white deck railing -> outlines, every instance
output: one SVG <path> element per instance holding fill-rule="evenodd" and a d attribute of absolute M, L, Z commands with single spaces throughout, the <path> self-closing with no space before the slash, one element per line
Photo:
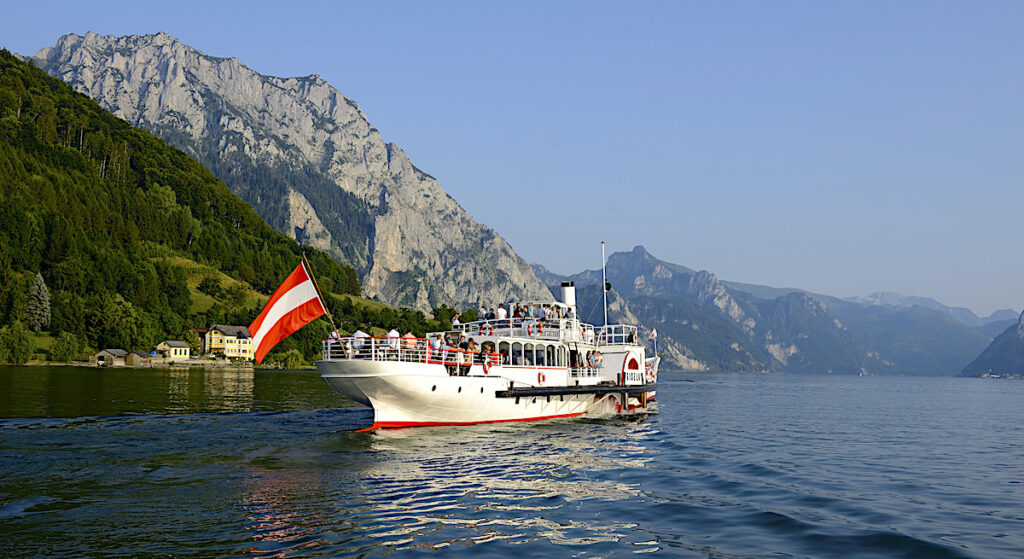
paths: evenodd
<path fill-rule="evenodd" d="M 466 335 L 527 338 L 539 340 L 553 341 L 580 342 L 599 346 L 631 344 L 637 343 L 638 338 L 637 327 L 625 325 L 611 325 L 599 327 L 583 323 L 575 319 L 543 319 L 512 318 L 508 319 L 483 320 L 456 325 L 452 330 Z"/>
<path fill-rule="evenodd" d="M 390 361 L 439 364 L 450 366 L 466 366 L 476 364 L 485 364 L 489 367 L 500 363 L 500 355 L 495 353 L 473 352 L 457 349 L 436 349 L 431 347 L 429 340 L 421 338 L 369 337 L 350 337 L 345 337 L 324 339 L 322 353 L 324 360 L 347 360 Z"/>

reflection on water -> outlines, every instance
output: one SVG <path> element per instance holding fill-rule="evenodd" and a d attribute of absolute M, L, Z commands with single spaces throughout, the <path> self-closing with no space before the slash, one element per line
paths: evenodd
<path fill-rule="evenodd" d="M 605 518 L 603 503 L 643 499 L 642 480 L 622 475 L 645 466 L 652 450 L 641 442 L 657 432 L 648 423 L 610 420 L 599 422 L 564 421 L 545 424 L 381 431 L 370 434 L 341 433 L 317 446 L 323 454 L 288 453 L 262 463 L 290 464 L 287 469 L 249 468 L 242 500 L 247 509 L 254 553 L 286 556 L 318 552 L 328 554 L 429 550 L 466 546 L 495 541 L 517 544 L 587 545 L 628 542 L 643 549 L 657 548 L 656 542 L 637 540 L 637 523 Z M 302 468 L 297 465 L 317 459 L 340 460 Z"/>
<path fill-rule="evenodd" d="M 185 370 L 171 370 L 166 373 L 168 402 L 166 410 L 171 413 L 179 413 L 195 410 L 199 402 L 207 411 L 226 412 L 247 412 L 252 410 L 255 380 L 255 373 L 250 370 L 239 371 L 221 370 L 206 371 L 197 369 Z"/>
<path fill-rule="evenodd" d="M 311 372 L 181 369 L 105 369 L 70 367 L 0 367 L 0 418 L 65 417 L 97 416 L 130 413 L 198 413 L 276 411 L 307 408 L 352 407 L 353 403 L 334 395 L 317 375 Z"/>

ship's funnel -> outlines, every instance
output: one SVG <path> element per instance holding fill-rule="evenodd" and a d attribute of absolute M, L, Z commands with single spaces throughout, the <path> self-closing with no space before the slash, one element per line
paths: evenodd
<path fill-rule="evenodd" d="M 576 296 L 574 282 L 570 281 L 561 281 L 562 301 L 563 303 L 569 306 L 576 306 Z"/>

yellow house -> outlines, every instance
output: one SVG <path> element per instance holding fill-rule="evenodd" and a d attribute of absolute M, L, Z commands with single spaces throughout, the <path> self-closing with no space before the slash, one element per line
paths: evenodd
<path fill-rule="evenodd" d="M 218 353 L 230 358 L 237 358 L 252 359 L 253 355 L 251 335 L 246 327 L 223 325 L 213 325 L 206 334 L 204 340 L 205 353 Z"/>
<path fill-rule="evenodd" d="M 188 360 L 190 357 L 190 348 L 187 343 L 180 341 L 166 340 L 155 346 L 156 351 L 166 358 L 172 361 L 181 360 Z"/>

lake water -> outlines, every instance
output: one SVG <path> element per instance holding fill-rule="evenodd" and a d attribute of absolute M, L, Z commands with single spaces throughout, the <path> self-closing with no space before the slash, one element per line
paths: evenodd
<path fill-rule="evenodd" d="M 371 422 L 371 413 L 334 394 L 314 372 L 226 372 L 0 367 L 0 544 L 4 557 L 61 556 L 417 556 L 626 557 L 648 552 L 677 557 L 1020 557 L 1024 550 L 1024 382 L 971 379 L 872 378 L 780 375 L 662 375 L 658 393 L 660 413 L 636 419 L 599 419 L 355 433 Z"/>

